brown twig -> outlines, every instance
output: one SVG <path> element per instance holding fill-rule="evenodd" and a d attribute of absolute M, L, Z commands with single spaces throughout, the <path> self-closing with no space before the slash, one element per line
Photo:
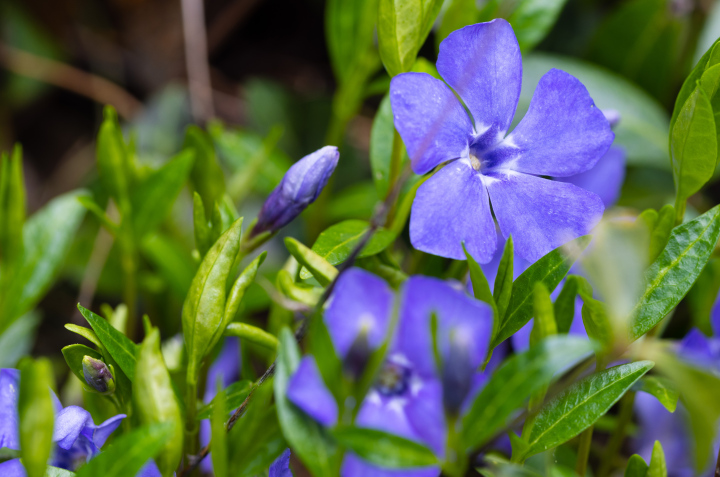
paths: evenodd
<path fill-rule="evenodd" d="M 91 99 L 99 104 L 109 104 L 115 107 L 119 114 L 126 119 L 130 119 L 137 115 L 143 108 L 142 103 L 124 89 L 108 80 L 55 60 L 46 58 L 0 43 L 0 64 L 11 72 L 68 90 Z"/>
<path fill-rule="evenodd" d="M 195 120 L 202 123 L 214 117 L 214 110 L 207 45 L 207 37 L 205 24 L 204 5 L 202 0 L 181 0 L 185 48 L 186 66 L 188 78 L 191 107 Z"/>

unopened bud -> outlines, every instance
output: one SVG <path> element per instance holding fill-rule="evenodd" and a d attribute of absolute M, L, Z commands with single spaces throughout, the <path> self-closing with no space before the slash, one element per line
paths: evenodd
<path fill-rule="evenodd" d="M 89 386 L 100 394 L 111 394 L 115 391 L 116 385 L 112 373 L 105 363 L 99 360 L 86 355 L 82 360 L 83 372 L 86 381 Z"/>
<path fill-rule="evenodd" d="M 337 148 L 333 146 L 326 146 L 301 159 L 289 168 L 279 185 L 272 191 L 262 208 L 252 232 L 252 236 L 268 231 L 276 231 L 286 225 L 299 215 L 308 205 L 315 201 L 326 184 L 330 176 L 334 171 L 339 158 L 339 153 Z"/>

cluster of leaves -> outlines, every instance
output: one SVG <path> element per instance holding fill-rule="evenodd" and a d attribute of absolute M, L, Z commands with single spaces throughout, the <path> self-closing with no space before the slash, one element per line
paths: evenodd
<path fill-rule="evenodd" d="M 414 195 L 424 178 L 403 176 L 409 160 L 394 126 L 386 75 L 377 73 L 383 64 L 390 77 L 410 70 L 437 74 L 430 62 L 418 57 L 444 3 L 438 0 L 330 0 L 326 12 L 327 39 L 338 87 L 333 99 L 328 143 L 340 143 L 347 125 L 370 95 L 384 94 L 372 126 L 370 149 L 372 176 L 369 198 L 382 200 L 372 216 L 339 215 L 343 220 L 329 220 L 331 207 L 321 195 L 311 220 L 318 233 L 311 247 L 290 236 L 283 240 L 290 258 L 266 276 L 269 299 L 253 305 L 267 252 L 256 253 L 277 231 L 255 236 L 236 211 L 253 190 L 267 194 L 279 181 L 290 162 L 275 150 L 283 131 L 274 127 L 265 138 L 248 138 L 217 123 L 187 129 L 181 152 L 157 169 L 139 161 L 136 143 L 125 138 L 113 109 L 107 107 L 97 140 L 98 191 L 76 191 L 56 198 L 27 220 L 20 147 L 0 160 L 0 365 L 13 366 L 29 349 L 39 318 L 32 311 L 56 278 L 87 210 L 116 246 L 111 250 L 122 274 L 122 304 L 99 315 L 80 305 L 79 310 L 89 326 L 65 325 L 89 344 L 73 344 L 61 350 L 70 371 L 84 386 L 85 401 L 97 418 L 126 413 L 126 424 L 103 452 L 78 470 L 76 475 L 134 476 L 152 458 L 163 475 L 188 475 L 202 458 L 212 459 L 215 475 L 260 475 L 289 446 L 300 464 L 316 476 L 335 476 L 347 450 L 380 467 L 399 468 L 439 465 L 449 475 L 463 475 L 475 456 L 508 431 L 512 442 L 512 457 L 487 456 L 480 471 L 489 476 L 533 471 L 539 454 L 564 449 L 572 456 L 548 467 L 548 472 L 566 472 L 569 464 L 583 475 L 594 428 L 607 430 L 613 438 L 601 452 L 611 467 L 627 431 L 628 419 L 608 413 L 619 400 L 631 407 L 635 392 L 650 393 L 672 412 L 680 399 L 690 415 L 698 469 L 706 465 L 720 415 L 720 379 L 675 358 L 661 335 L 670 315 L 699 280 L 717 245 L 720 234 L 720 205 L 694 217 L 686 213 L 687 201 L 712 179 L 719 159 L 720 45 L 714 43 L 685 80 L 669 119 L 650 97 L 623 79 L 587 63 L 535 53 L 525 61 L 526 84 L 553 66 L 579 76 L 599 106 L 615 106 L 624 116 L 616 140 L 626 148 L 630 164 L 671 168 L 676 187 L 675 204 L 646 210 L 620 231 L 619 247 L 631 248 L 624 235 L 642 238 L 644 260 L 638 293 L 625 300 L 612 281 L 624 272 L 597 265 L 619 250 L 602 241 L 583 236 L 545 255 L 513 280 L 513 241 L 507 240 L 494 284 L 488 282 L 475 258 L 422 267 L 432 258 L 405 249 L 403 236 Z M 534 319 L 529 350 L 511 355 L 494 371 L 461 418 L 452 441 L 454 455 L 438 456 L 422 444 L 389 433 L 345 423 L 328 429 L 313 420 L 287 399 L 288 381 L 299 365 L 301 344 L 315 359 L 337 402 L 361 401 L 376 376 L 388 343 L 375 353 L 358 386 L 348 386 L 320 314 L 336 280 L 349 265 L 358 265 L 400 288 L 409 271 L 470 279 L 475 297 L 493 308 L 494 324 L 490 353 Z M 29 476 L 75 474 L 46 465 L 52 450 L 53 408 L 47 377 L 53 375 L 49 361 L 23 360 L 19 396 L 21 457 Z M 438 41 L 465 24 L 503 16 L 513 24 L 523 51 L 530 51 L 547 35 L 565 1 L 488 2 L 478 10 L 474 1 L 452 0 L 444 11 L 435 37 Z M 167 288 L 184 302 L 173 327 L 139 314 L 147 269 L 156 270 Z M 242 379 L 224 388 L 208 381 L 207 372 L 226 336 L 242 341 Z M 189 254 L 164 232 L 190 184 L 194 248 Z M 626 463 L 626 476 L 668 475 L 662 447 L 657 442 L 649 464 L 635 454 Z M 86 356 L 105 362 L 117 385 L 109 395 L 91 387 L 82 364 Z M 643 0 L 623 8 L 597 35 L 603 39 L 631 19 L 643 18 L 658 2 Z M 590 341 L 568 335 L 578 295 L 583 301 L 582 320 Z M 200 448 L 199 429 L 202 419 L 210 419 L 211 447 Z M 228 157 L 236 172 L 227 181 L 217 155 Z M 589 278 L 569 273 L 578 259 L 588 271 Z M 199 402 L 202 387 L 218 390 L 210 402 Z M 182 346 L 161 331 L 182 330 Z M 662 36 L 676 38 L 672 22 L 664 26 Z M 530 95 L 523 89 L 520 108 L 527 107 Z M 348 193 L 343 204 L 355 202 L 355 196 Z M 2 461 L 18 454 L 0 452 Z M 669 130 L 669 152 L 663 137 Z M 254 365 L 268 370 L 259 375 Z"/>

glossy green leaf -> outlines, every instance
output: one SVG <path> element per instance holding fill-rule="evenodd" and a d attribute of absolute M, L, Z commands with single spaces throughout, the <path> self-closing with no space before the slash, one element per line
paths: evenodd
<path fill-rule="evenodd" d="M 320 233 L 311 250 L 327 261 L 330 265 L 337 265 L 345 261 L 360 242 L 369 229 L 369 223 L 361 220 L 346 220 L 330 227 Z M 378 228 L 360 252 L 358 258 L 368 257 L 381 252 L 389 246 L 395 239 L 395 234 L 385 228 Z M 301 270 L 300 279 L 309 279 L 313 275 L 307 270 Z"/>
<path fill-rule="evenodd" d="M 292 333 L 288 328 L 284 328 L 280 334 L 281 347 L 276 363 L 276 370 L 274 380 L 274 389 L 278 419 L 284 435 L 290 447 L 312 474 L 317 477 L 329 477 L 333 475 L 331 459 L 335 449 L 335 445 L 320 425 L 290 402 L 286 395 L 289 380 L 299 364 L 300 358 L 298 346 Z"/>
<path fill-rule="evenodd" d="M 323 288 L 303 283 L 295 283 L 294 279 L 287 270 L 281 270 L 277 276 L 277 285 L 284 295 L 293 300 L 304 304 L 313 307 L 316 305 L 323 293 Z"/>
<path fill-rule="evenodd" d="M 211 433 L 212 451 L 211 455 L 214 473 L 215 477 L 228 477 L 228 458 L 227 431 L 225 424 L 228 414 L 228 410 L 226 403 L 225 395 L 222 391 L 222 381 L 218 376 L 217 389 L 217 393 L 214 402 L 215 406 L 213 407 L 211 419 Z"/>
<path fill-rule="evenodd" d="M 528 438 L 529 447 L 525 453 L 524 458 L 555 447 L 571 439 L 593 424 L 600 417 L 608 411 L 632 385 L 653 367 L 655 363 L 648 361 L 640 361 L 614 367 L 594 374 L 574 384 L 547 403 L 540 411 L 535 420 L 534 426 Z"/>
<path fill-rule="evenodd" d="M 227 294 L 227 287 L 235 259 L 239 251 L 242 225 L 242 219 L 238 219 L 218 240 L 207 253 L 196 273 L 184 304 L 182 314 L 182 322 L 185 342 L 188 355 L 188 376 L 192 379 L 197 379 L 200 364 L 203 359 L 210 351 L 224 331 L 226 306 L 226 302 L 231 294 Z"/>
<path fill-rule="evenodd" d="M 252 382 L 248 380 L 241 380 L 233 383 L 216 395 L 223 394 L 224 396 L 226 408 L 229 410 L 238 408 L 249 394 L 252 388 Z M 216 403 L 215 399 L 212 401 L 198 411 L 197 419 L 209 419 L 213 414 L 213 410 Z"/>
<path fill-rule="evenodd" d="M 502 324 L 512 295 L 514 274 L 514 243 L 512 237 L 508 235 L 498 268 L 494 284 L 493 292 L 493 296 L 498 308 L 498 315 Z M 497 333 L 499 328 L 494 331 Z"/>
<path fill-rule="evenodd" d="M 15 319 L 33 309 L 48 290 L 57 277 L 64 262 L 83 217 L 85 210 L 76 199 L 86 193 L 82 191 L 75 191 L 60 196 L 54 199 L 34 214 L 25 224 L 23 230 L 24 251 L 5 290 L 0 290 L 0 331 L 11 324 Z"/>
<path fill-rule="evenodd" d="M 691 94 L 681 109 L 671 132 L 671 141 L 670 146 L 674 181 L 677 193 L 676 204 L 676 222 L 681 221 L 684 210 L 685 200 L 700 190 L 702 186 L 710 180 L 715 169 L 718 147 L 713 110 L 708 97 L 703 88 L 698 87 Z"/>
<path fill-rule="evenodd" d="M 327 286 L 338 274 L 338 270 L 322 257 L 295 239 L 288 236 L 285 240 L 286 247 L 291 255 L 304 267 L 309 270 L 313 277 L 323 286 Z"/>
<path fill-rule="evenodd" d="M 53 448 L 54 409 L 50 389 L 54 382 L 54 375 L 50 361 L 44 358 L 36 360 L 25 360 L 20 367 L 20 378 L 18 396 L 19 440 L 21 450 L 20 454 L 28 477 L 41 477 L 45 474 L 45 470 Z"/>
<path fill-rule="evenodd" d="M 672 231 L 666 247 L 655 262 L 650 266 L 645 274 L 646 287 L 633 312 L 633 317 L 630 325 L 631 339 L 635 340 L 657 325 L 683 298 L 697 278 L 708 260 L 720 236 L 720 205 L 693 220 L 679 226 Z"/>
<path fill-rule="evenodd" d="M 102 355 L 96 351 L 82 344 L 74 344 L 62 348 L 62 353 L 68 366 L 71 371 L 82 383 L 86 383 L 83 371 L 82 360 L 86 355 L 98 360 L 102 360 Z"/>
<path fill-rule="evenodd" d="M 411 467 L 419 467 L 437 465 L 438 460 L 429 448 L 419 443 L 399 436 L 375 429 L 352 427 L 339 427 L 332 430 L 332 434 L 339 443 L 366 461 L 381 467 L 395 469 Z"/>
<path fill-rule="evenodd" d="M 436 0 L 380 0 L 378 10 L 378 45 L 381 58 L 386 69 L 391 76 L 410 71 L 414 63 L 418 52 L 425 40 L 442 6 L 442 1 Z"/>
<path fill-rule="evenodd" d="M 715 65 L 706 69 L 701 78 L 700 86 L 705 92 L 713 110 L 713 114 L 715 122 L 715 129 L 718 145 L 718 154 L 716 158 L 716 168 L 720 159 L 720 124 L 718 124 L 720 117 L 720 95 L 717 94 L 720 90 L 720 64 L 715 64 Z"/>
<path fill-rule="evenodd" d="M 634 454 L 629 458 L 627 466 L 623 477 L 646 477 L 648 469 L 648 465 L 640 455 Z"/>
<path fill-rule="evenodd" d="M 490 440 L 502 429 L 510 424 L 517 413 L 535 391 L 548 384 L 556 373 L 574 364 L 581 358 L 590 354 L 593 349 L 589 340 L 565 335 L 552 337 L 522 353 L 512 356 L 493 374 L 488 382 L 475 399 L 463 420 L 463 441 L 469 452 L 476 449 Z"/>
<path fill-rule="evenodd" d="M 665 378 L 654 376 L 648 376 L 641 379 L 635 386 L 635 390 L 645 392 L 657 398 L 658 401 L 670 412 L 675 412 L 680 393 L 674 383 L 670 380 Z"/>
<path fill-rule="evenodd" d="M 370 138 L 370 163 L 372 171 L 372 177 L 377 191 L 378 197 L 386 197 L 389 191 L 389 182 L 393 144 L 395 133 L 394 122 L 389 94 L 386 94 L 382 100 L 373 121 Z M 405 152 L 402 159 L 407 160 Z"/>
<path fill-rule="evenodd" d="M 129 192 L 134 173 L 134 167 L 119 124 L 115 110 L 110 106 L 105 106 L 104 111 L 104 120 L 99 130 L 96 145 L 97 167 L 103 184 L 111 196 L 117 203 L 121 211 L 125 211 L 128 204 Z"/>
<path fill-rule="evenodd" d="M 277 349 L 278 342 L 275 336 L 257 327 L 244 323 L 235 322 L 233 323 L 229 323 L 225 329 L 225 336 L 235 336 L 273 351 Z"/>
<path fill-rule="evenodd" d="M 648 477 L 667 477 L 668 473 L 664 452 L 661 444 L 659 441 L 655 441 L 650 461 L 646 475 Z"/>
<path fill-rule="evenodd" d="M 533 264 L 514 281 L 511 298 L 500 329 L 493 341 L 493 348 L 516 332 L 526 324 L 532 316 L 533 310 L 533 291 L 535 282 L 542 282 L 551 293 L 564 277 L 581 252 L 586 248 L 590 241 L 590 236 L 582 236 L 552 251 Z"/>
<path fill-rule="evenodd" d="M 201 196 L 204 203 L 206 216 L 211 216 L 214 204 L 220 202 L 225 192 L 225 184 L 224 173 L 217 160 L 214 144 L 208 134 L 197 126 L 189 126 L 186 132 L 183 148 L 194 151 L 195 157 L 190 177 L 194 190 Z"/>
<path fill-rule="evenodd" d="M 134 381 L 136 365 L 136 357 L 138 346 L 123 334 L 117 330 L 103 318 L 78 304 L 78 309 L 88 322 L 104 347 L 117 363 L 120 368 L 131 381 Z"/>
<path fill-rule="evenodd" d="M 5 154 L 0 155 L 0 263 L 7 267 L 21 255 L 23 247 L 23 226 L 25 219 L 26 209 L 25 190 L 22 165 L 22 149 L 17 144 L 9 157 Z"/>
<path fill-rule="evenodd" d="M 187 179 L 189 173 L 193 164 L 193 150 L 185 150 L 158 170 L 153 172 L 133 189 L 131 196 L 134 232 L 136 237 L 141 238 L 158 227 L 169 213 Z"/>
<path fill-rule="evenodd" d="M 578 78 L 587 89 L 597 107 L 604 109 L 612 109 L 620 112 L 621 120 L 614 129 L 615 137 L 614 144 L 621 146 L 626 150 L 628 165 L 640 165 L 669 170 L 668 147 L 669 118 L 665 108 L 654 99 L 647 92 L 625 78 L 596 65 L 570 57 L 537 52 L 529 55 L 523 55 L 523 75 L 522 92 L 515 117 L 518 122 L 524 115 L 540 78 L 552 68 L 557 68 Z"/>
<path fill-rule="evenodd" d="M 104 447 L 102 452 L 79 469 L 76 477 L 125 477 L 137 475 L 141 468 L 151 459 L 157 456 L 174 434 L 173 425 L 168 423 L 140 427 L 115 439 L 109 446 Z"/>
<path fill-rule="evenodd" d="M 171 379 L 160 350 L 160 334 L 158 329 L 154 329 L 151 333 L 147 335 L 139 349 L 132 392 L 133 405 L 137 418 L 142 425 L 170 424 L 170 432 L 156 456 L 155 461 L 163 476 L 172 475 L 178 464 L 182 455 L 183 443 L 183 430 L 181 410 L 174 391 Z"/>

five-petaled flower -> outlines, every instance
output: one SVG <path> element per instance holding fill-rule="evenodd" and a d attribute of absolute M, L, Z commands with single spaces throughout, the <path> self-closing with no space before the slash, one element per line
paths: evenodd
<path fill-rule="evenodd" d="M 507 137 L 521 91 L 522 69 L 520 50 L 512 29 L 505 20 L 497 19 L 490 22 L 468 26 L 449 35 L 440 45 L 437 68 L 445 83 L 425 73 L 403 73 L 392 79 L 390 93 L 395 125 L 407 148 L 416 174 L 424 174 L 449 161 L 419 188 L 412 209 L 410 227 L 411 243 L 419 250 L 453 259 L 464 259 L 462 241 L 477 260 L 484 263 L 491 259 L 496 248 L 496 237 L 493 212 L 504 237 L 512 234 L 518 254 L 532 262 L 573 238 L 588 233 L 600 219 L 604 208 L 601 199 L 594 194 L 569 183 L 547 180 L 541 176 L 563 177 L 575 175 L 590 169 L 610 147 L 614 137 L 606 118 L 594 104 L 585 87 L 575 77 L 554 68 L 541 78 L 525 116 Z M 462 99 L 472 118 L 467 113 L 455 93 Z"/>
<path fill-rule="evenodd" d="M 395 297 L 388 285 L 380 278 L 355 267 L 342 275 L 324 315 L 324 320 L 336 350 L 346 370 L 351 375 L 362 368 L 362 358 L 366 359 L 387 340 L 391 343 L 387 356 L 374 384 L 360 404 L 354 425 L 386 431 L 423 443 L 441 458 L 446 452 L 447 415 L 462 413 L 484 376 L 476 371 L 486 357 L 492 330 L 492 312 L 489 306 L 470 297 L 460 289 L 438 279 L 419 276 L 408 278 L 400 292 L 398 321 L 394 334 L 391 326 Z M 339 405 L 325 385 L 313 356 L 305 356 L 290 381 L 287 396 L 294 404 L 323 425 L 332 427 L 341 420 Z M 416 468 L 390 471 L 376 467 L 349 452 L 345 456 L 340 474 L 344 477 L 392 475 L 398 477 L 438 476 L 440 471 L 437 467 Z M 442 364 L 439 370 L 434 358 L 431 325 L 433 314 L 437 321 L 437 349 Z"/>

